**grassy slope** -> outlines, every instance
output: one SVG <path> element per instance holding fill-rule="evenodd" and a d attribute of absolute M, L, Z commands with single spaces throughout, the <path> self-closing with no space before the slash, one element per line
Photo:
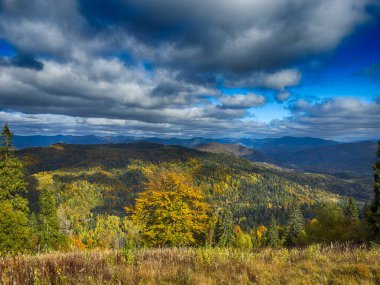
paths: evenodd
<path fill-rule="evenodd" d="M 32 256 L 20 256 L 12 258 L 0 258 L 0 280 L 2 284 L 175 284 L 195 284 L 199 285 L 228 284 L 380 284 L 380 250 L 376 250 L 341 248 L 321 248 L 316 245 L 305 249 L 262 249 L 255 252 L 246 252 L 230 249 L 211 249 L 207 248 L 191 249 L 143 249 L 131 252 L 97 251 L 62 253 L 55 253 Z"/>

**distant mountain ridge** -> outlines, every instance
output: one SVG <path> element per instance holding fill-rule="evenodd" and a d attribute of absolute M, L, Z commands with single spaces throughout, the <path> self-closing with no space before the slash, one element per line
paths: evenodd
<path fill-rule="evenodd" d="M 333 174 L 349 173 L 359 175 L 372 175 L 372 165 L 375 161 L 376 157 L 376 141 L 371 141 L 348 143 L 309 137 L 289 137 L 260 139 L 242 138 L 225 138 L 215 139 L 199 137 L 186 139 L 176 138 L 149 138 L 118 136 L 100 137 L 102 136 L 66 136 L 62 135 L 52 136 L 20 136 L 14 135 L 14 144 L 18 149 L 22 149 L 32 147 L 46 147 L 57 143 L 91 145 L 100 144 L 112 144 L 142 142 L 155 143 L 167 145 L 176 145 L 208 152 L 221 153 L 243 158 L 256 162 L 269 162 L 283 167 L 292 168 L 300 171 L 304 171 Z"/>
<path fill-rule="evenodd" d="M 200 145 L 215 142 L 223 144 L 238 144 L 259 150 L 263 150 L 266 152 L 276 152 L 292 150 L 306 149 L 306 148 L 340 144 L 340 142 L 308 137 L 289 137 L 260 139 L 246 138 L 218 138 L 216 139 L 200 137 L 190 138 L 166 138 L 150 137 L 114 136 L 97 136 L 93 135 L 79 136 L 64 135 L 46 136 L 41 135 L 29 136 L 25 136 L 15 135 L 13 140 L 14 145 L 19 149 L 31 147 L 40 147 L 49 146 L 56 143 L 79 144 L 95 144 L 118 143 L 125 143 L 142 141 L 154 143 L 158 143 L 168 145 L 178 145 L 186 147 L 195 148 Z"/>
<path fill-rule="evenodd" d="M 309 172 L 333 174 L 339 174 L 348 173 L 358 175 L 372 175 L 372 165 L 376 160 L 376 152 L 377 146 L 376 142 L 366 141 L 357 143 L 341 143 L 337 144 L 327 143 L 323 146 L 315 147 L 295 147 L 292 152 L 288 146 L 276 148 L 273 146 L 267 145 L 265 149 L 256 150 L 239 145 L 227 144 L 220 144 L 215 142 L 201 145 L 197 149 L 201 151 L 217 153 L 221 153 L 247 159 L 254 162 L 269 162 L 283 167 L 290 168 L 305 172 Z"/>
<path fill-rule="evenodd" d="M 254 162 L 269 162 L 272 160 L 264 154 L 251 148 L 246 147 L 241 145 L 233 144 L 223 144 L 215 142 L 210 142 L 212 143 L 199 145 L 196 149 L 200 151 L 215 153 L 221 153 L 238 157 L 247 159 Z"/>

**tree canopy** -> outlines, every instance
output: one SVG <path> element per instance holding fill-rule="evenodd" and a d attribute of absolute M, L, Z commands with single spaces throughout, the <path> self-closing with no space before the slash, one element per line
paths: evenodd
<path fill-rule="evenodd" d="M 194 185 L 192 178 L 185 173 L 161 168 L 159 168 L 148 175 L 148 180 L 145 184 L 145 189 L 136 200 L 136 205 L 132 208 L 127 208 L 127 211 L 132 211 L 132 220 L 136 223 L 142 225 L 143 236 L 147 244 L 159 246 L 183 246 L 194 245 L 200 242 L 197 236 L 204 234 L 208 228 L 208 215 L 209 205 L 205 202 L 205 198 L 200 188 Z"/>
<path fill-rule="evenodd" d="M 12 145 L 12 139 L 13 135 L 6 123 L 1 133 L 0 158 L 0 253 L 16 253 L 29 250 L 31 245 L 30 236 L 30 229 L 28 219 L 28 214 L 29 210 L 28 205 L 28 201 L 24 196 L 26 193 L 26 184 L 20 160 L 15 157 Z"/>

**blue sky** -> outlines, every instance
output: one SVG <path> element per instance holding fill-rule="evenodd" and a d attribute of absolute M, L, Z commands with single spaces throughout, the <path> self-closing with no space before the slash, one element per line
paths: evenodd
<path fill-rule="evenodd" d="M 135 135 L 139 136 L 184 137 L 200 136 L 211 137 L 254 137 L 309 136 L 346 141 L 380 138 L 380 6 L 377 0 L 356 1 L 352 0 L 269 0 L 264 2 L 257 0 L 206 0 L 202 1 L 148 0 L 67 0 L 58 2 L 30 0 L 15 0 L 0 2 L 0 121 L 7 121 L 16 134 Z"/>

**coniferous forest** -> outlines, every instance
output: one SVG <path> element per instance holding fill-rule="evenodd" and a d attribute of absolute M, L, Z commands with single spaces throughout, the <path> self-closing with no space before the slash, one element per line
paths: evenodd
<path fill-rule="evenodd" d="M 1 133 L 0 166 L 0 279 L 3 284 L 76 284 L 80 283 L 169 284 L 222 284 L 272 283 L 281 278 L 288 282 L 302 283 L 302 276 L 308 276 L 316 283 L 351 284 L 365 282 L 374 284 L 380 282 L 380 161 L 373 166 L 374 181 L 358 178 L 345 179 L 330 175 L 297 172 L 266 163 L 255 163 L 228 155 L 203 152 L 182 147 L 148 143 L 92 145 L 77 145 L 57 144 L 43 148 L 32 148 L 19 151 L 12 146 L 12 133 L 6 123 Z M 294 266 L 290 273 L 283 273 L 289 264 Z"/>

